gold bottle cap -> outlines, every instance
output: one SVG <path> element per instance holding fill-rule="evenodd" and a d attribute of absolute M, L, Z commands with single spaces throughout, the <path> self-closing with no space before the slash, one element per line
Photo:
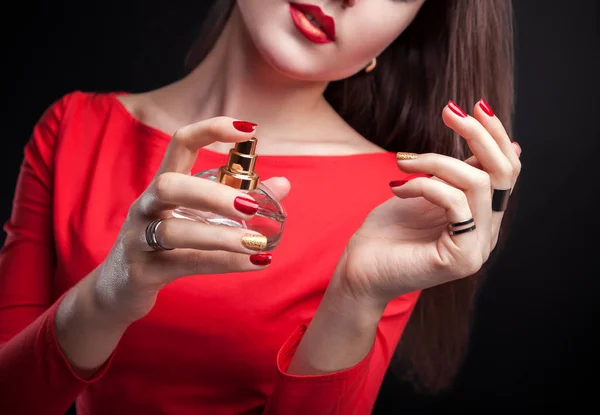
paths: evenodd
<path fill-rule="evenodd" d="M 257 140 L 255 137 L 247 141 L 236 143 L 235 147 L 230 150 L 227 163 L 225 166 L 220 167 L 217 176 L 219 182 L 234 188 L 242 190 L 254 190 L 258 185 L 259 181 L 259 177 L 254 171 L 257 156 L 256 151 Z"/>

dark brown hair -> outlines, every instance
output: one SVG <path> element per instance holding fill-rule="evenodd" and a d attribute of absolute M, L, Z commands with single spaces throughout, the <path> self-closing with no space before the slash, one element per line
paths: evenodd
<path fill-rule="evenodd" d="M 513 51 L 512 8 L 510 0 L 426 0 L 414 21 L 379 57 L 376 69 L 368 74 L 362 72 L 347 79 L 330 83 L 324 96 L 343 118 L 356 130 L 374 143 L 390 151 L 433 152 L 466 159 L 470 154 L 465 142 L 442 123 L 440 115 L 448 100 L 452 99 L 468 111 L 484 96 L 510 133 L 513 104 Z M 469 332 L 471 311 L 478 275 L 424 290 L 404 332 L 396 353 L 397 367 L 402 367 L 402 376 L 423 389 L 434 392 L 446 388 L 454 378 L 464 356 Z M 191 48 L 186 59 L 186 70 L 190 71 L 199 64 L 214 46 L 235 5 L 235 0 L 217 0 L 199 39 Z"/>

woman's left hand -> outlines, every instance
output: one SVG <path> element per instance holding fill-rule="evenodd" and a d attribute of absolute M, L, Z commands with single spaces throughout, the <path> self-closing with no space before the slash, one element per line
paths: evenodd
<path fill-rule="evenodd" d="M 413 179 L 389 183 L 396 196 L 374 209 L 351 239 L 337 269 L 343 288 L 354 297 L 376 301 L 376 305 L 384 305 L 392 299 L 409 292 L 426 288 L 469 276 L 477 272 L 487 260 L 497 243 L 503 212 L 492 210 L 492 192 L 513 188 L 521 170 L 519 145 L 512 142 L 500 121 L 483 100 L 475 105 L 474 116 L 470 117 L 451 101 L 441 114 L 445 124 L 465 139 L 474 156 L 465 161 L 437 154 L 413 155 L 399 152 L 398 166 L 405 172 L 418 174 Z M 474 229 L 452 235 L 452 231 L 474 228 Z M 448 226 L 467 221 L 464 225 Z M 401 160 L 402 156 L 413 159 Z"/>

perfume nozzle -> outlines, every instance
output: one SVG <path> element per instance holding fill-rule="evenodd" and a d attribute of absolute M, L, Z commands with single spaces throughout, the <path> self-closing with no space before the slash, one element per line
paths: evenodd
<path fill-rule="evenodd" d="M 254 171 L 257 156 L 256 151 L 257 139 L 253 138 L 247 141 L 236 143 L 233 149 L 230 150 L 227 164 L 219 169 L 218 176 L 218 181 L 231 187 L 243 190 L 254 190 L 258 185 L 259 177 Z"/>
<path fill-rule="evenodd" d="M 256 147 L 257 141 L 256 137 L 244 142 L 239 142 L 235 144 L 233 151 L 243 154 L 250 155 L 254 156 L 256 152 Z"/>

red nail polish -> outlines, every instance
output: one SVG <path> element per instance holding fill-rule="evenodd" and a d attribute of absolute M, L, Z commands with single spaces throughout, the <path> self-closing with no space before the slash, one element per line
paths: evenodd
<path fill-rule="evenodd" d="M 491 107 L 484 98 L 481 98 L 480 102 L 479 103 L 480 108 L 489 116 L 492 117 L 495 115 Z"/>
<path fill-rule="evenodd" d="M 459 106 L 454 102 L 451 100 L 449 100 L 448 105 L 449 109 L 457 115 L 463 118 L 466 118 L 467 116 L 466 112 Z"/>
<path fill-rule="evenodd" d="M 234 205 L 235 209 L 242 213 L 249 215 L 254 215 L 258 211 L 259 205 L 253 200 L 242 197 L 236 197 L 234 201 Z"/>
<path fill-rule="evenodd" d="M 429 174 L 420 174 L 416 173 L 418 174 L 411 174 L 407 175 L 405 179 L 391 181 L 389 184 L 390 187 L 399 187 L 403 185 L 416 178 L 421 177 L 430 178 L 433 176 Z"/>
<path fill-rule="evenodd" d="M 390 188 L 399 187 L 407 183 L 410 180 L 394 180 L 389 183 Z"/>
<path fill-rule="evenodd" d="M 243 121 L 234 121 L 233 124 L 234 128 L 235 128 L 239 131 L 246 133 L 251 133 L 255 131 L 257 126 L 257 124 L 249 122 Z"/>
<path fill-rule="evenodd" d="M 269 253 L 261 253 L 259 254 L 254 254 L 250 256 L 250 262 L 255 265 L 261 266 L 265 266 L 271 264 L 272 260 L 272 255 Z"/>

